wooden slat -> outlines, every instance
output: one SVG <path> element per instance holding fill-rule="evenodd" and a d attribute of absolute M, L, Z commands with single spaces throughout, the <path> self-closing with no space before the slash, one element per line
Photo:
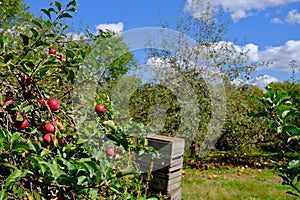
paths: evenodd
<path fill-rule="evenodd" d="M 180 188 L 178 188 L 173 190 L 169 192 L 168 193 L 168 200 L 182 200 L 182 189 Z"/>
<path fill-rule="evenodd" d="M 164 192 L 168 192 L 178 188 L 181 186 L 181 180 L 182 176 L 181 176 L 168 180 L 157 178 L 151 180 L 149 184 L 150 187 L 156 189 L 157 189 Z"/>
<path fill-rule="evenodd" d="M 183 160 L 183 156 L 181 156 L 181 157 L 175 160 L 172 160 L 171 163 L 167 161 L 169 161 L 170 160 L 163 161 L 160 159 L 154 159 L 153 161 L 154 163 L 153 167 L 153 171 L 162 170 L 160 169 L 165 169 L 165 171 L 169 171 L 173 169 L 172 168 L 178 168 L 178 165 L 180 165 L 182 169 Z M 150 170 L 151 160 L 150 156 L 145 156 L 140 160 L 139 159 L 138 163 L 140 166 L 141 170 L 145 172 Z M 166 168 L 171 168 L 171 169 L 166 170 Z"/>

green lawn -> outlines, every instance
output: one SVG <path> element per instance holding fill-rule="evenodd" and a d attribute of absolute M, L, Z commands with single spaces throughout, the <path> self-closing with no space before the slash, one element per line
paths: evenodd
<path fill-rule="evenodd" d="M 247 200 L 274 200 L 297 199 L 285 193 L 289 188 L 281 185 L 281 178 L 276 175 L 272 169 L 264 169 L 260 170 L 256 169 L 251 169 L 233 168 L 226 170 L 205 170 L 185 169 L 182 181 L 182 200 L 230 200 L 234 199 Z"/>

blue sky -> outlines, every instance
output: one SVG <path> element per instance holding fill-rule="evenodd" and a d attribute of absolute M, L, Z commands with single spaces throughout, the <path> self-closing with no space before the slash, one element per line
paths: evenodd
<path fill-rule="evenodd" d="M 293 59 L 297 61 L 296 65 L 300 66 L 300 0 L 216 0 L 211 3 L 225 11 L 224 19 L 228 19 L 229 21 L 225 38 L 232 42 L 238 47 L 248 47 L 250 52 L 250 56 L 254 61 L 267 59 L 275 63 L 267 68 L 261 67 L 252 76 L 256 79 L 248 80 L 254 83 L 263 84 L 269 81 L 286 80 L 290 77 L 290 71 L 289 62 Z M 114 29 L 119 29 L 124 31 L 136 28 L 149 27 L 158 27 L 159 19 L 166 20 L 172 25 L 175 24 L 179 12 L 183 11 L 195 16 L 201 11 L 201 6 L 199 6 L 199 0 L 175 0 L 149 1 L 133 0 L 129 1 L 119 0 L 111 0 L 107 1 L 95 0 L 78 0 L 79 5 L 78 12 L 74 16 L 73 21 L 76 27 L 81 26 L 89 25 L 91 29 L 96 29 L 97 26 Z M 25 0 L 25 3 L 29 4 L 33 13 L 39 15 L 41 8 L 47 8 L 52 0 L 45 0 L 41 1 L 33 0 Z M 264 77 L 256 78 L 260 75 L 269 75 Z M 211 2 L 208 0 L 203 0 L 203 2 Z M 62 3 L 68 2 L 63 0 Z M 160 18 L 157 14 L 160 13 Z M 299 71 L 298 76 L 300 80 Z"/>

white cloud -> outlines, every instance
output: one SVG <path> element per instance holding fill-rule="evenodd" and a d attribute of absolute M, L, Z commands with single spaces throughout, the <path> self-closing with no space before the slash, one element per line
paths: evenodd
<path fill-rule="evenodd" d="M 271 19 L 272 24 L 273 23 L 282 24 L 284 23 L 293 24 L 300 24 L 300 13 L 295 9 L 289 11 L 284 19 L 276 18 L 278 17 Z"/>
<path fill-rule="evenodd" d="M 237 45 L 232 42 L 227 42 L 223 41 L 210 45 L 210 47 L 204 47 L 200 52 L 202 53 L 201 58 L 208 59 L 207 62 L 203 62 L 204 66 L 205 66 L 219 62 L 221 63 L 224 61 L 228 64 L 233 64 L 233 65 L 237 62 L 241 64 L 245 64 L 255 66 L 256 71 L 262 72 L 265 70 L 270 70 L 280 72 L 284 72 L 291 73 L 293 69 L 290 62 L 295 61 L 295 67 L 300 67 L 300 40 L 290 40 L 279 46 L 270 46 L 264 49 L 260 49 L 258 45 L 251 43 L 241 46 L 242 45 Z M 151 64 L 159 69 L 162 65 L 166 65 L 166 62 L 158 58 L 152 60 L 148 60 L 148 64 Z M 211 64 L 209 61 L 211 52 L 213 52 L 214 56 Z M 245 53 L 245 56 L 241 57 L 241 52 Z M 196 65 L 194 66 L 198 68 L 200 66 Z M 298 73 L 298 71 L 295 72 Z"/>
<path fill-rule="evenodd" d="M 257 67 L 256 70 L 260 71 L 268 69 L 268 70 L 272 70 L 290 72 L 292 71 L 290 64 L 292 60 L 296 61 L 296 66 L 300 64 L 300 40 L 290 40 L 280 46 L 270 46 L 263 50 L 259 50 L 259 46 L 251 43 L 242 46 L 236 45 L 230 42 L 220 42 L 217 46 L 231 45 L 235 52 L 247 52 L 248 58 L 244 62 L 255 63 L 270 63 L 267 65 L 262 65 Z M 216 48 L 219 57 L 222 58 L 228 56 L 228 51 L 223 52 L 224 55 L 222 57 L 222 51 L 220 48 Z M 234 56 L 239 55 L 238 53 L 232 55 Z M 230 58 L 233 59 L 235 58 Z"/>
<path fill-rule="evenodd" d="M 300 24 L 300 13 L 298 13 L 296 9 L 292 9 L 294 10 L 290 10 L 287 15 L 285 19 L 286 22 L 290 24 Z"/>
<path fill-rule="evenodd" d="M 279 24 L 283 24 L 284 23 L 281 19 L 276 17 L 276 18 L 271 19 L 271 23 Z"/>
<path fill-rule="evenodd" d="M 261 89 L 263 89 L 268 85 L 273 82 L 280 82 L 280 80 L 274 77 L 267 75 L 263 75 L 259 76 L 255 78 L 245 82 L 247 83 L 245 84 L 248 84 L 256 86 Z"/>
<path fill-rule="evenodd" d="M 275 82 L 280 82 L 280 80 L 274 77 L 267 75 L 263 75 L 256 77 L 252 79 L 245 81 L 241 79 L 236 79 L 232 81 L 232 85 L 233 84 L 237 86 L 240 86 L 245 84 L 247 85 L 251 85 L 256 86 L 261 89 L 264 90 L 266 89 L 264 88 L 270 84 L 270 83 Z"/>
<path fill-rule="evenodd" d="M 109 30 L 116 33 L 119 33 L 123 31 L 124 25 L 122 22 L 117 22 L 119 23 L 110 23 L 98 24 L 96 27 L 97 30 L 100 30 L 98 29 L 105 31 L 105 30 Z"/>
<path fill-rule="evenodd" d="M 195 11 L 199 12 L 199 13 L 203 12 L 203 9 L 199 9 L 200 5 L 199 7 L 200 2 L 205 2 L 203 3 L 210 2 L 215 6 L 219 6 L 221 7 L 227 12 L 231 13 L 231 17 L 234 22 L 236 22 L 243 18 L 250 16 L 252 11 L 257 10 L 263 10 L 267 8 L 274 7 L 275 7 L 288 4 L 294 2 L 299 2 L 300 0 L 217 0 L 213 1 L 203 0 L 187 0 L 185 8 L 187 10 L 192 11 L 193 15 L 195 15 Z"/>
<path fill-rule="evenodd" d="M 300 40 L 288 40 L 284 45 L 280 46 L 273 47 L 269 47 L 262 51 L 258 52 L 261 61 L 271 61 L 272 63 L 267 69 L 269 69 L 281 71 L 285 71 L 290 72 L 291 70 L 290 63 L 293 59 L 296 63 L 300 64 Z M 266 69 L 262 67 L 261 70 Z"/>

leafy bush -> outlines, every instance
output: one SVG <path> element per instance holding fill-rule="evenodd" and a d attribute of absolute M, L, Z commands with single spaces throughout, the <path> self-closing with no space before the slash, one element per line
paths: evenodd
<path fill-rule="evenodd" d="M 268 97 L 259 98 L 253 97 L 265 107 L 261 112 L 256 114 L 255 116 L 268 116 L 270 120 L 269 124 L 271 128 L 275 129 L 279 136 L 282 141 L 289 143 L 293 143 L 295 145 L 285 145 L 289 150 L 299 152 L 299 133 L 300 135 L 299 120 L 300 112 L 292 101 L 293 99 L 285 93 L 276 93 L 271 87 L 267 87 Z M 299 158 L 290 160 L 287 164 L 280 162 L 273 162 L 279 171 L 279 175 L 283 180 L 282 184 L 291 186 L 295 190 L 286 192 L 295 196 L 300 197 L 300 191 L 297 185 L 300 180 L 300 163 Z"/>

